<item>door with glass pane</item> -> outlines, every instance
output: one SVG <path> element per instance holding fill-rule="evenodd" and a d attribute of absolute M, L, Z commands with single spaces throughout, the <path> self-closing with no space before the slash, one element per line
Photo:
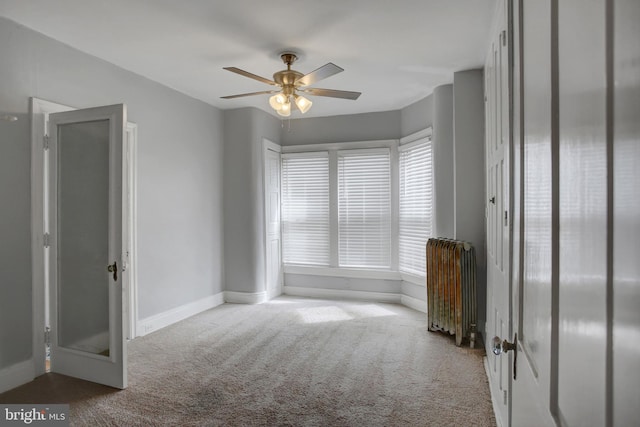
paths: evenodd
<path fill-rule="evenodd" d="M 50 230 L 51 260 L 50 265 L 51 371 L 119 388 L 125 388 L 127 384 L 126 365 L 126 347 L 123 334 L 122 263 L 123 246 L 122 233 L 122 151 L 126 120 L 126 107 L 122 105 L 108 106 L 51 114 L 49 119 L 50 157 Z"/>

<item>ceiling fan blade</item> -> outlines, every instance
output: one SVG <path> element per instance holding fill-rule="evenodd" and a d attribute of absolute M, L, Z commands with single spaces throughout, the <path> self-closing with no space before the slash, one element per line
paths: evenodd
<path fill-rule="evenodd" d="M 298 89 L 311 95 L 320 96 L 339 98 L 345 99 L 356 100 L 361 94 L 361 92 L 346 91 L 340 90 L 325 89 L 317 88 L 310 88 L 306 89 Z"/>
<path fill-rule="evenodd" d="M 332 63 L 327 63 L 321 67 L 303 76 L 296 80 L 295 84 L 298 86 L 307 86 L 341 72 L 344 71 L 342 68 Z"/>
<path fill-rule="evenodd" d="M 265 94 L 270 94 L 280 92 L 277 90 L 271 90 L 267 91 L 263 91 L 248 93 L 226 96 L 221 97 L 221 98 L 226 99 L 231 99 L 243 97 L 258 95 Z"/>
<path fill-rule="evenodd" d="M 267 84 L 277 86 L 277 83 L 274 81 L 254 74 L 236 67 L 223 67 L 223 69 L 242 75 Z"/>

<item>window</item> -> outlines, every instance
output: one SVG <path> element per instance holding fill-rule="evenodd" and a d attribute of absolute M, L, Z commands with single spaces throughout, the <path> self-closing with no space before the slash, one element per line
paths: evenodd
<path fill-rule="evenodd" d="M 286 273 L 398 280 L 402 279 L 422 284 L 425 273 L 425 243 L 432 234 L 433 203 L 432 146 L 429 128 L 402 139 L 400 147 L 397 140 L 361 141 L 283 147 L 282 164 L 282 204 L 283 258 Z"/>
<path fill-rule="evenodd" d="M 339 265 L 343 267 L 391 268 L 391 199 L 390 168 L 390 154 L 388 148 L 379 150 L 338 151 L 338 197 Z"/>
<path fill-rule="evenodd" d="M 330 246 L 329 177 L 329 160 L 327 152 L 318 153 L 282 154 L 282 209 L 283 243 L 283 261 L 288 264 L 295 264 L 328 266 L 330 262 Z"/>
<path fill-rule="evenodd" d="M 400 165 L 399 224 L 399 269 L 403 272 L 422 276 L 426 275 L 425 256 L 425 249 L 426 243 L 432 232 L 433 200 L 432 155 L 432 145 L 430 139 L 423 139 L 400 147 Z"/>

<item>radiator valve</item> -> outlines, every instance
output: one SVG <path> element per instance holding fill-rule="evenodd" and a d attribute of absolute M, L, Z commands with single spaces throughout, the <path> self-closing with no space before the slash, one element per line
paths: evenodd
<path fill-rule="evenodd" d="M 476 334 L 476 325 L 475 323 L 471 323 L 470 328 L 470 348 L 475 348 Z"/>

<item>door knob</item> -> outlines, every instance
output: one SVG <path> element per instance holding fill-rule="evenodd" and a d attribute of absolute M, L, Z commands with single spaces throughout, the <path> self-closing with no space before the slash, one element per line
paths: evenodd
<path fill-rule="evenodd" d="M 107 266 L 107 268 L 108 272 L 113 273 L 113 280 L 116 281 L 117 281 L 117 263 L 115 260 L 114 263 L 110 265 Z"/>
<path fill-rule="evenodd" d="M 490 200 L 489 198 L 489 202 L 495 205 L 496 201 L 496 199 L 494 195 Z"/>
<path fill-rule="evenodd" d="M 514 339 L 514 343 L 511 343 L 506 340 L 502 341 L 499 337 L 495 336 L 492 341 L 492 350 L 495 355 L 499 355 L 505 352 L 505 353 L 511 350 L 516 350 L 516 344 Z"/>
<path fill-rule="evenodd" d="M 513 362 L 513 379 L 516 380 L 517 355 L 517 332 L 514 336 L 514 341 L 511 343 L 506 340 L 502 340 L 496 335 L 492 340 L 492 352 L 498 356 L 504 352 L 513 351 L 514 355 Z"/>

